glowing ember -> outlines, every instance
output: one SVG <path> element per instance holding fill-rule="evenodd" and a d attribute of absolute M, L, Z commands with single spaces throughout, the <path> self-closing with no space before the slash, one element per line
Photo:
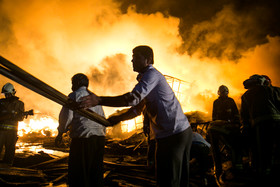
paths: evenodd
<path fill-rule="evenodd" d="M 50 117 L 42 117 L 38 119 L 32 119 L 19 122 L 18 127 L 18 135 L 21 137 L 27 134 L 34 132 L 41 133 L 42 135 L 49 136 L 56 136 L 57 134 L 58 121 Z M 47 134 L 46 132 L 50 132 L 52 134 Z"/>

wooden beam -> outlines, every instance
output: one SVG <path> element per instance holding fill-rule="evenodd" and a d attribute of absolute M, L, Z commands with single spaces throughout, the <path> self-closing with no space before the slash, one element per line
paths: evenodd
<path fill-rule="evenodd" d="M 0 62 L 1 66 L 0 73 L 10 79 L 11 79 L 27 88 L 53 101 L 61 105 L 66 106 L 75 112 L 83 116 L 101 124 L 105 126 L 111 126 L 111 125 L 108 120 L 107 120 L 102 116 L 90 110 L 87 110 L 76 107 L 79 105 L 68 97 L 50 86 L 22 69 L 6 59 L 1 56 L 0 57 Z"/>

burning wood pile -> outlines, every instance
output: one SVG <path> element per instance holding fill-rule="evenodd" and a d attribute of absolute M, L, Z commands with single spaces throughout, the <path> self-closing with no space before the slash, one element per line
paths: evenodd
<path fill-rule="evenodd" d="M 68 170 L 68 155 L 70 138 L 64 138 L 64 144 L 59 149 L 55 145 L 56 130 L 58 123 L 54 120 L 42 117 L 38 119 L 31 119 L 28 124 L 24 123 L 19 123 L 19 130 L 20 142 L 18 144 L 19 151 L 22 147 L 35 147 L 35 151 L 31 153 L 27 151 L 17 152 L 13 167 L 7 167 L 0 163 L 0 185 L 4 186 L 67 186 Z M 147 154 L 148 142 L 142 130 L 143 125 L 141 120 L 126 122 L 121 125 L 107 128 L 107 139 L 105 147 L 104 162 L 104 178 L 105 186 L 156 186 L 154 171 L 154 167 L 147 167 Z M 0 74 L 5 76 L 47 98 L 59 104 L 67 107 L 81 115 L 108 127 L 110 124 L 105 118 L 91 111 L 79 108 L 77 103 L 53 88 L 21 69 L 7 60 L 0 56 Z M 196 171 L 195 161 L 191 160 L 190 165 L 191 175 L 190 182 L 190 186 L 217 186 L 213 176 L 212 164 L 207 168 L 209 172 L 202 175 Z M 200 134 L 205 135 L 206 130 L 208 123 L 198 117 L 202 116 L 198 113 L 193 113 L 188 116 L 191 123 Z M 117 139 L 110 136 L 118 131 L 122 133 Z M 181 82 L 180 80 L 178 86 L 178 96 L 180 96 L 179 90 Z M 171 81 L 174 85 L 174 77 L 167 77 L 173 81 Z M 63 154 L 54 154 L 55 150 Z M 210 158 L 211 156 L 207 154 L 205 155 Z M 37 131 L 33 131 L 38 127 Z M 27 142 L 31 142 L 28 146 Z"/>
<path fill-rule="evenodd" d="M 67 146 L 59 148 L 55 147 L 54 142 L 54 137 L 46 137 L 41 144 L 34 144 L 38 149 L 42 145 L 42 150 L 35 153 L 27 149 L 31 145 L 26 144 L 26 150 L 22 151 L 21 153 L 17 152 L 13 167 L 5 167 L 1 166 L 0 175 L 0 184 L 7 186 L 31 186 L 66 186 L 68 170 L 68 155 L 69 147 Z M 147 142 L 145 137 L 142 132 L 135 131 L 133 135 L 128 138 L 123 140 L 107 139 L 105 148 L 104 163 L 104 178 L 105 186 L 155 186 L 155 181 L 152 169 L 150 171 L 146 165 L 146 156 Z M 51 152 L 47 153 L 50 150 L 64 152 L 60 156 Z M 20 142 L 18 145 L 24 146 Z"/>

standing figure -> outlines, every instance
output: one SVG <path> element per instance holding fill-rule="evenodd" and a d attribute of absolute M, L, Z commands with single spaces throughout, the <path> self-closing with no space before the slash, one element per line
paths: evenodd
<path fill-rule="evenodd" d="M 261 180 L 265 183 L 274 179 L 278 180 L 274 177 L 278 177 L 279 169 L 275 169 L 275 164 L 280 161 L 280 140 L 279 136 L 280 126 L 280 88 L 271 85 L 266 83 L 267 77 L 259 75 L 253 75 L 242 83 L 247 90 L 241 97 L 242 101 L 241 106 L 241 117 L 243 128 L 242 132 L 247 139 L 250 143 L 251 150 L 252 156 L 252 166 L 254 171 L 257 176 L 258 181 Z M 267 179 L 267 177 L 271 177 L 271 179 Z M 274 173 L 276 175 L 272 177 Z"/>
<path fill-rule="evenodd" d="M 62 110 L 60 111 L 59 118 L 58 135 L 56 139 L 56 144 L 61 143 L 63 133 L 66 133 L 70 128 L 70 136 L 72 139 L 70 146 L 69 157 L 69 161 L 68 178 L 69 186 L 79 186 L 84 187 L 103 186 L 103 159 L 105 142 L 105 138 L 106 128 L 102 125 L 96 122 L 86 118 L 67 108 L 67 106 L 63 106 Z M 69 98 L 77 102 L 79 102 L 82 97 L 91 94 L 88 90 L 89 81 L 86 75 L 80 73 L 76 74 L 72 77 L 72 90 L 73 92 L 69 94 Z M 97 106 L 93 107 L 90 107 L 89 110 L 93 111 L 102 116 L 104 116 L 104 112 L 101 106 Z"/>
<path fill-rule="evenodd" d="M 132 63 L 133 70 L 139 73 L 138 85 L 137 83 L 133 90 L 123 95 L 112 97 L 103 97 L 92 94 L 83 98 L 83 102 L 81 103 L 81 107 L 86 108 L 97 105 L 111 106 L 115 107 L 132 106 L 126 114 L 125 114 L 107 119 L 113 123 L 125 120 L 130 117 L 134 117 L 141 114 L 146 107 L 146 112 L 152 122 L 152 131 L 154 132 L 156 141 L 156 177 L 158 186 L 164 186 L 175 187 L 182 186 L 187 187 L 189 182 L 189 165 L 190 151 L 192 140 L 192 130 L 188 120 L 183 112 L 180 104 L 171 88 L 162 74 L 155 68 L 153 66 L 154 61 L 153 56 L 153 50 L 148 46 L 138 46 L 133 49 Z"/>
<path fill-rule="evenodd" d="M 15 152 L 15 146 L 18 138 L 17 136 L 18 126 L 18 122 L 23 120 L 24 118 L 24 104 L 23 102 L 19 100 L 19 98 L 15 96 L 16 91 L 11 83 L 6 83 L 2 88 L 2 93 L 6 94 L 4 99 L 0 99 L 0 155 L 1 153 L 4 145 L 5 147 L 5 153 L 4 157 L 2 161 L 5 165 L 12 166 L 14 160 Z"/>
<path fill-rule="evenodd" d="M 215 172 L 215 176 L 216 176 L 218 180 L 223 171 L 222 166 L 222 160 L 220 148 L 221 143 L 229 148 L 232 158 L 232 169 L 235 173 L 236 170 L 242 170 L 243 167 L 242 162 L 242 153 L 241 155 L 242 150 L 240 147 L 241 138 L 240 129 L 240 121 L 238 109 L 235 102 L 232 98 L 228 97 L 229 91 L 227 87 L 223 85 L 221 85 L 218 90 L 219 97 L 214 101 L 213 106 L 212 118 L 213 122 L 212 121 L 208 130 L 208 138 L 209 136 L 211 146 Z"/>

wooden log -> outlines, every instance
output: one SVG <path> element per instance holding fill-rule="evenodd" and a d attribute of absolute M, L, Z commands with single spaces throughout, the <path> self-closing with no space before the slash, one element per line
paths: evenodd
<path fill-rule="evenodd" d="M 66 155 L 68 156 L 65 156 L 55 159 L 50 160 L 43 162 L 33 165 L 26 167 L 29 168 L 35 168 L 39 166 L 42 167 L 49 164 L 62 161 L 63 160 L 68 158 L 70 156 Z"/>
<path fill-rule="evenodd" d="M 41 170 L 30 169 L 26 168 L 10 167 L 1 167 L 0 170 L 0 175 L 9 175 L 26 176 L 43 177 L 44 177 L 44 175 Z"/>
<path fill-rule="evenodd" d="M 123 168 L 138 169 L 147 169 L 149 168 L 145 165 L 141 165 L 135 164 L 124 163 L 120 164 L 121 163 L 116 163 L 108 161 L 104 161 L 106 160 L 103 161 L 104 165 L 112 166 L 116 168 Z"/>
<path fill-rule="evenodd" d="M 56 178 L 49 183 L 51 183 L 55 184 L 64 178 L 69 174 L 67 172 L 63 174 Z"/>
<path fill-rule="evenodd" d="M 83 116 L 88 118 L 101 124 L 105 126 L 111 126 L 111 124 L 105 118 L 90 110 L 80 109 L 82 108 L 77 108 L 78 104 L 74 101 L 71 100 L 71 99 L 52 87 L 40 80 L 35 77 L 9 61 L 1 56 L 0 57 L 0 64 L 6 68 L 2 67 L 2 71 L 0 73 L 5 76 L 11 79 L 14 80 L 17 79 L 16 83 L 17 82 L 22 85 L 41 95 L 50 99 L 57 103 L 67 107 Z M 9 71 L 4 71 L 5 69 L 5 68 Z M 14 79 L 11 76 L 12 74 Z M 10 75 L 7 75 L 9 73 Z M 23 81 L 18 81 L 21 80 Z"/>

